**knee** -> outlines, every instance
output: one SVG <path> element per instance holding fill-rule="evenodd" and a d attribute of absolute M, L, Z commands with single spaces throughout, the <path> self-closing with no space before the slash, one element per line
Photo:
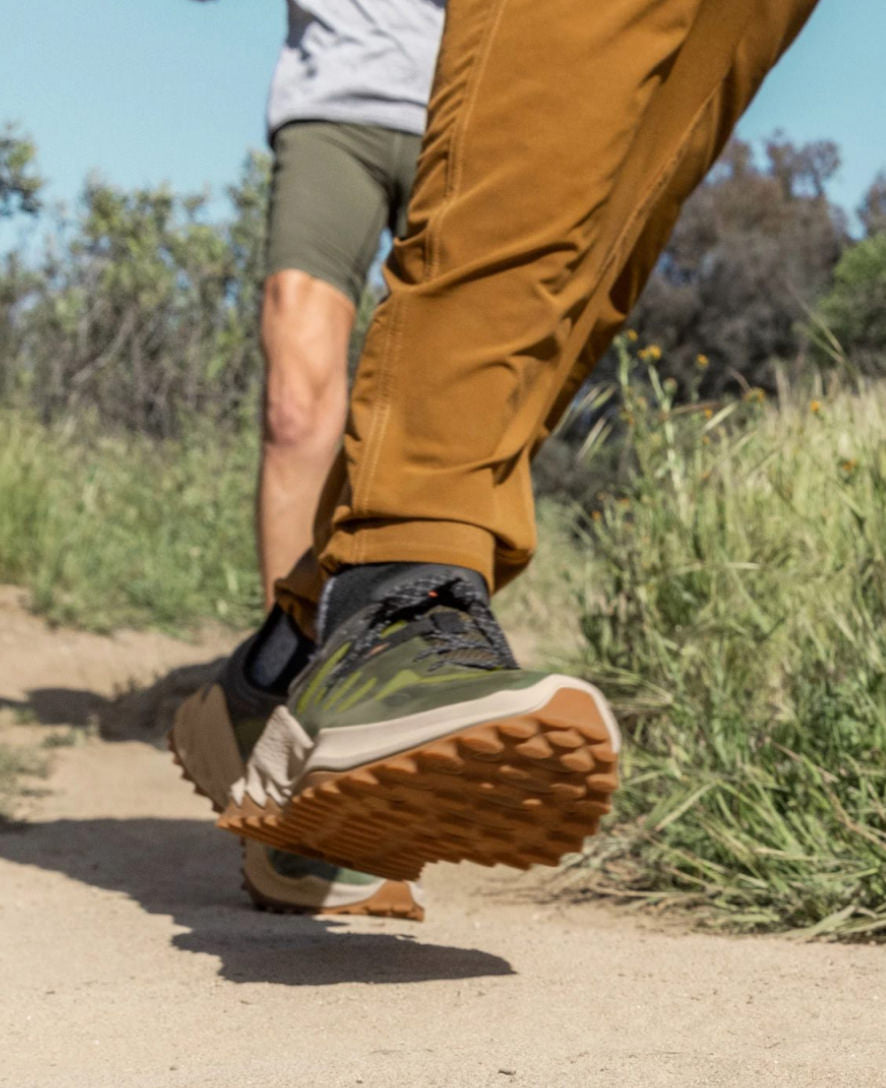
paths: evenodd
<path fill-rule="evenodd" d="M 312 446 L 324 437 L 326 429 L 321 398 L 309 389 L 299 390 L 288 389 L 274 395 L 269 389 L 265 399 L 263 426 L 265 443 L 283 449 Z"/>
<path fill-rule="evenodd" d="M 322 453 L 339 442 L 344 427 L 347 393 L 345 376 L 334 371 L 318 374 L 307 366 L 297 366 L 297 361 L 290 358 L 282 365 L 270 364 L 268 368 L 263 413 L 263 431 L 265 444 L 283 449 L 298 447 L 306 451 L 315 450 Z"/>

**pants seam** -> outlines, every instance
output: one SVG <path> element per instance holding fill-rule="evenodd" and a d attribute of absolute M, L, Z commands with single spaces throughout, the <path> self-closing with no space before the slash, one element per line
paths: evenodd
<path fill-rule="evenodd" d="M 448 141 L 448 164 L 444 202 L 433 222 L 428 224 L 428 238 L 424 269 L 425 280 L 436 271 L 438 263 L 436 240 L 450 203 L 449 199 L 456 190 L 461 174 L 459 151 L 466 125 L 476 100 L 477 83 L 488 60 L 494 28 L 499 21 L 508 0 L 498 0 L 492 9 L 469 75 L 463 103 Z M 394 364 L 399 355 L 401 321 L 399 299 L 391 303 L 390 326 L 381 357 L 384 361 L 379 374 L 379 406 L 366 441 L 365 459 L 369 462 L 353 488 L 353 508 L 357 515 L 365 503 L 365 497 L 370 487 L 376 471 L 390 415 Z M 362 546 L 357 549 L 362 559 Z"/>
<path fill-rule="evenodd" d="M 384 434 L 386 430 L 391 408 L 391 395 L 392 369 L 387 361 L 393 359 L 399 350 L 400 299 L 393 299 L 390 304 L 389 326 L 385 334 L 381 358 L 386 361 L 379 371 L 379 385 L 378 408 L 373 414 L 370 432 L 366 440 L 364 456 L 368 463 L 363 471 L 353 483 L 353 513 L 359 517 L 365 506 L 365 497 L 374 476 L 381 453 Z M 362 541 L 357 548 L 358 555 L 357 562 L 363 562 Z"/>
<path fill-rule="evenodd" d="M 721 91 L 723 82 L 722 77 L 710 90 L 686 127 L 672 155 L 660 169 L 648 187 L 643 199 L 639 202 L 612 244 L 608 253 L 600 267 L 598 282 L 604 281 L 611 267 L 623 250 L 625 239 L 629 236 L 639 220 L 646 216 L 649 210 L 665 191 L 682 159 L 687 145 L 692 141 L 713 101 Z M 735 38 L 735 49 L 745 37 L 747 24 L 751 20 L 748 15 L 745 24 L 745 30 Z M 726 69 L 727 76 L 733 67 L 735 62 L 735 50 Z"/>
<path fill-rule="evenodd" d="M 508 0 L 497 0 L 496 4 L 490 7 L 489 14 L 476 55 L 471 67 L 460 112 L 448 141 L 448 148 L 445 197 L 437 214 L 428 225 L 428 239 L 424 271 L 425 281 L 439 270 L 439 248 L 437 244 L 441 228 L 449 210 L 452 195 L 457 191 L 463 172 L 460 150 L 468 123 L 476 102 L 477 85 L 488 62 L 494 30 L 500 21 Z"/>

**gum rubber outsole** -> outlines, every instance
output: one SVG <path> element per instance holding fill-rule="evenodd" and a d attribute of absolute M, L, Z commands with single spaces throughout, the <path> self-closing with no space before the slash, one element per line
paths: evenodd
<path fill-rule="evenodd" d="M 562 688 L 538 711 L 466 727 L 445 737 L 344 772 L 332 774 L 302 790 L 281 807 L 269 799 L 261 805 L 248 795 L 239 804 L 232 800 L 219 819 L 219 826 L 236 834 L 397 881 L 417 879 L 424 862 L 466 860 L 485 865 L 501 863 L 524 870 L 534 864 L 557 865 L 564 854 L 580 851 L 585 838 L 596 831 L 600 817 L 610 811 L 610 798 L 617 786 L 615 741 L 594 698 L 583 690 Z"/>
<path fill-rule="evenodd" d="M 417 921 L 424 921 L 425 911 L 415 900 L 409 887 L 403 881 L 388 881 L 363 902 L 335 907 L 309 907 L 295 904 L 266 895 L 250 880 L 244 857 L 241 867 L 242 887 L 247 893 L 255 909 L 278 914 L 307 915 L 340 915 L 386 917 Z M 173 729 L 167 735 L 167 744 L 175 764 L 180 770 L 181 778 L 192 786 L 194 793 L 206 799 L 217 814 L 222 811 L 220 807 L 204 789 L 194 780 L 176 747 Z M 308 855 L 317 858 L 322 856 L 314 851 L 307 851 Z"/>
<path fill-rule="evenodd" d="M 386 880 L 384 886 L 370 898 L 361 903 L 338 907 L 305 908 L 295 906 L 263 896 L 245 878 L 242 886 L 249 896 L 255 909 L 268 913 L 292 915 L 330 915 L 383 917 L 422 922 L 425 917 L 424 909 L 414 905 L 405 882 Z"/>

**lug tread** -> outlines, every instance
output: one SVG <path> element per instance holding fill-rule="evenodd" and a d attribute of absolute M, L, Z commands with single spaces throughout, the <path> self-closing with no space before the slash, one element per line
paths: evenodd
<path fill-rule="evenodd" d="M 503 863 L 522 870 L 534 864 L 556 865 L 563 854 L 579 851 L 584 838 L 596 832 L 600 817 L 610 811 L 610 798 L 617 784 L 612 740 L 594 700 L 583 692 L 565 688 L 536 713 L 468 727 L 452 735 L 333 776 L 293 797 L 281 811 L 267 808 L 257 817 L 253 805 L 231 803 L 219 819 L 220 827 L 299 853 L 311 852 L 331 862 L 399 881 L 416 880 L 425 862 L 470 860 L 485 865 Z"/>

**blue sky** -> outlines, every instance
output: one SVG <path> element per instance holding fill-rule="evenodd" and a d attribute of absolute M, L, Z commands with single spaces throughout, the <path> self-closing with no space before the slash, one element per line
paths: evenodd
<path fill-rule="evenodd" d="M 183 0 L 0 0 L 0 121 L 15 120 L 36 139 L 51 198 L 72 201 L 89 169 L 96 169 L 108 180 L 126 187 L 168 180 L 178 191 L 218 190 L 234 179 L 247 148 L 264 144 L 263 113 L 269 76 L 284 30 L 284 0 L 223 0 L 206 4 Z M 823 0 L 797 44 L 769 79 L 738 130 L 747 138 L 761 138 L 779 127 L 798 142 L 827 136 L 842 145 L 844 164 L 832 197 L 852 209 L 878 170 L 886 168 L 886 111 L 883 107 L 886 4 L 883 0 Z"/>

